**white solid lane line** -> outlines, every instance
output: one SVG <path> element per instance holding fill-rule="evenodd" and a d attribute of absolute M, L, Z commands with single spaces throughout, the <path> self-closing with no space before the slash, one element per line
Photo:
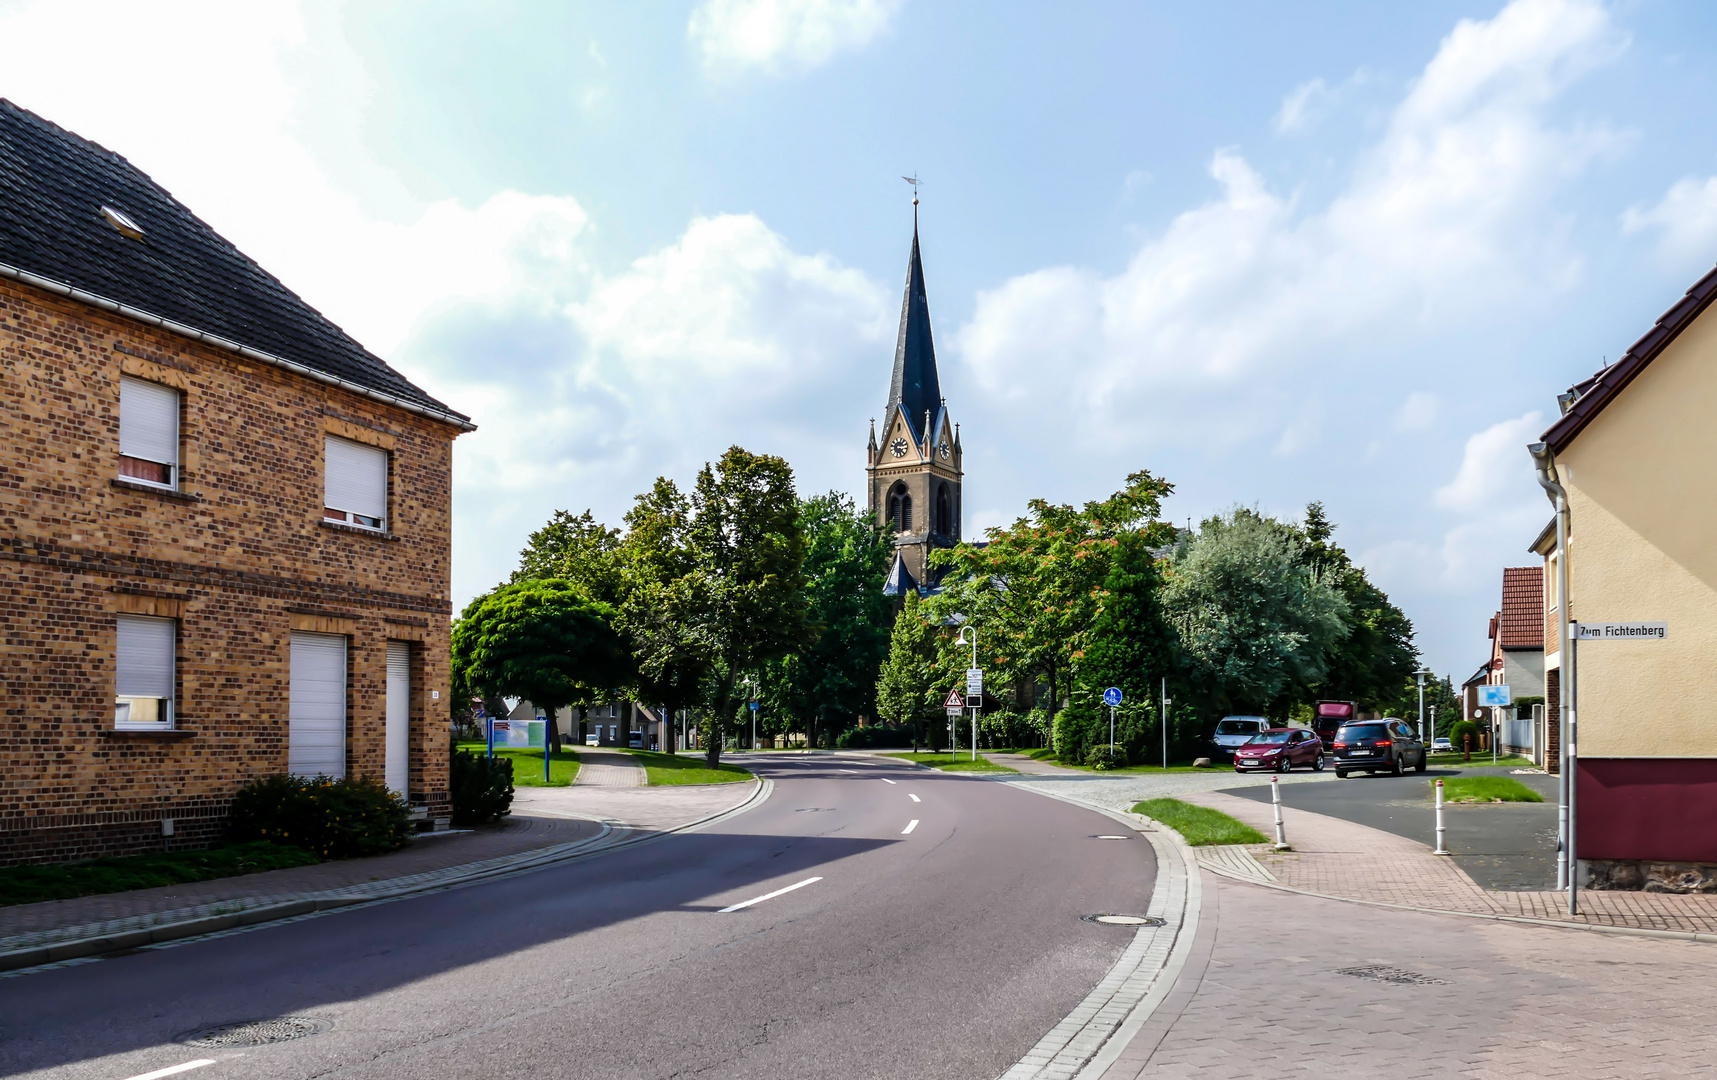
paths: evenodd
<path fill-rule="evenodd" d="M 919 819 L 912 819 L 902 831 L 902 835 L 911 834 L 919 823 Z"/>
<path fill-rule="evenodd" d="M 726 913 L 735 912 L 822 880 L 822 876 L 815 876 L 752 899 L 719 910 L 718 913 Z M 144 1080 L 144 1078 L 136 1078 L 136 1080 Z"/>
<path fill-rule="evenodd" d="M 891 779 L 884 777 L 886 778 L 881 778 L 884 782 L 893 785 L 897 784 L 897 782 Z"/>
<path fill-rule="evenodd" d="M 155 1080 L 216 1063 L 215 1059 L 200 1059 L 191 1061 L 128 1078 L 128 1080 Z"/>
<path fill-rule="evenodd" d="M 917 802 L 921 802 L 921 799 L 915 794 L 909 793 L 909 797 L 912 801 Z"/>

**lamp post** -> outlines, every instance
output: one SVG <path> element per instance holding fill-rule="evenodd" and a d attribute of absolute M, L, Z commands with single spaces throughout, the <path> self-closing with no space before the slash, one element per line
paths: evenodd
<path fill-rule="evenodd" d="M 1419 731 L 1421 744 L 1426 744 L 1425 709 L 1425 676 L 1431 673 L 1422 668 L 1416 673 L 1417 681 L 1419 712 Z"/>
<path fill-rule="evenodd" d="M 1161 713 L 1163 768 L 1166 772 L 1169 766 L 1167 748 L 1167 732 L 1168 728 L 1167 709 L 1169 699 L 1166 693 L 1166 675 L 1161 682 Z"/>
<path fill-rule="evenodd" d="M 749 709 L 751 717 L 751 738 L 749 750 L 756 751 L 756 728 L 759 705 L 757 698 L 759 691 L 758 684 L 749 676 L 746 681 Z"/>
<path fill-rule="evenodd" d="M 977 637 L 976 628 L 968 624 L 962 627 L 957 640 L 962 644 L 969 644 L 971 649 L 971 670 L 978 670 L 977 653 L 976 649 Z M 978 720 L 978 711 L 981 705 L 981 687 L 977 705 L 972 706 L 973 711 L 971 735 L 971 760 L 975 763 Z M 957 749 L 954 737 L 957 733 L 957 729 L 951 732 L 950 747 L 951 762 L 954 759 L 954 753 Z M 966 638 L 969 632 L 970 638 Z"/>

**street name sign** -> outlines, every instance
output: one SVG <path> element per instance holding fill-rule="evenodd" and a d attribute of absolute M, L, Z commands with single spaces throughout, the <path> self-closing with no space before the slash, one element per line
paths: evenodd
<path fill-rule="evenodd" d="M 1117 706 L 1122 703 L 1123 699 L 1122 691 L 1118 688 L 1114 687 L 1109 687 L 1104 691 L 1103 698 L 1105 704 L 1112 707 Z"/>
<path fill-rule="evenodd" d="M 1627 622 L 1623 623 L 1574 623 L 1575 637 L 1578 641 L 1663 640 L 1667 638 L 1667 624 L 1663 622 Z"/>
<path fill-rule="evenodd" d="M 1505 684 L 1486 684 L 1477 687 L 1477 701 L 1480 706 L 1493 708 L 1510 706 L 1512 704 L 1511 687 Z"/>

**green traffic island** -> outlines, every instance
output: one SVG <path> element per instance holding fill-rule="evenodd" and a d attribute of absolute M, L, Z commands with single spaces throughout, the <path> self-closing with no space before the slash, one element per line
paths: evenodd
<path fill-rule="evenodd" d="M 1136 803 L 1132 808 L 1133 813 L 1143 815 L 1179 833 L 1190 846 L 1245 845 L 1268 843 L 1268 838 L 1253 828 L 1220 811 L 1170 798 L 1157 798 Z"/>
<path fill-rule="evenodd" d="M 990 761 L 985 755 L 979 753 L 974 761 L 970 752 L 952 754 L 927 752 L 901 752 L 887 753 L 879 756 L 902 760 L 928 767 L 950 772 L 1002 773 L 1019 773 L 1017 769 Z"/>
<path fill-rule="evenodd" d="M 712 769 L 708 765 L 706 756 L 699 754 L 694 757 L 650 751 L 628 749 L 624 751 L 639 760 L 646 773 L 646 783 L 651 786 L 677 786 L 718 784 L 748 781 L 755 777 L 750 771 L 735 765 L 723 763 Z"/>
<path fill-rule="evenodd" d="M 575 781 L 580 766 L 577 752 L 570 744 L 564 743 L 560 752 L 550 752 L 548 779 L 544 779 L 544 752 L 540 749 L 496 747 L 493 754 L 496 759 L 508 761 L 512 767 L 514 786 L 549 787 L 568 787 Z M 482 741 L 462 741 L 455 744 L 455 749 L 483 757 L 488 755 L 488 745 Z"/>
<path fill-rule="evenodd" d="M 1443 780 L 1444 802 L 1449 803 L 1471 803 L 1478 804 L 1501 803 L 1543 803 L 1543 796 L 1518 780 L 1511 777 L 1491 776 L 1460 776 Z M 1436 781 L 1430 781 L 1434 793 Z"/>
<path fill-rule="evenodd" d="M 1475 750 L 1468 761 L 1461 752 L 1428 755 L 1427 767 L 1468 769 L 1475 768 L 1536 768 L 1535 763 L 1528 757 L 1512 755 L 1502 755 L 1493 760 L 1489 753 Z"/>
<path fill-rule="evenodd" d="M 1061 760 L 1051 748 L 1037 748 L 995 752 L 1016 753 L 1044 763 L 1073 770 L 1096 773 L 1141 774 L 1186 773 L 1205 773 L 1222 770 L 1230 766 L 1216 765 L 1195 767 L 1190 761 L 1173 763 L 1166 769 L 1160 764 L 1131 764 L 1120 766 L 1104 763 L 1092 764 L 1072 763 Z"/>

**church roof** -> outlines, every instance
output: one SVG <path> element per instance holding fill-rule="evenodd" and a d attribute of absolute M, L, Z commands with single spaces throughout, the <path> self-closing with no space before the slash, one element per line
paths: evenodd
<path fill-rule="evenodd" d="M 937 413 L 942 406 L 917 228 L 915 223 L 888 404 L 904 406 L 908 422 L 922 439 L 923 433 L 918 431 L 926 411 Z"/>
<path fill-rule="evenodd" d="M 905 564 L 902 553 L 897 549 L 895 559 L 882 591 L 885 596 L 894 597 L 905 596 L 909 591 L 921 592 L 918 583 Z"/>

